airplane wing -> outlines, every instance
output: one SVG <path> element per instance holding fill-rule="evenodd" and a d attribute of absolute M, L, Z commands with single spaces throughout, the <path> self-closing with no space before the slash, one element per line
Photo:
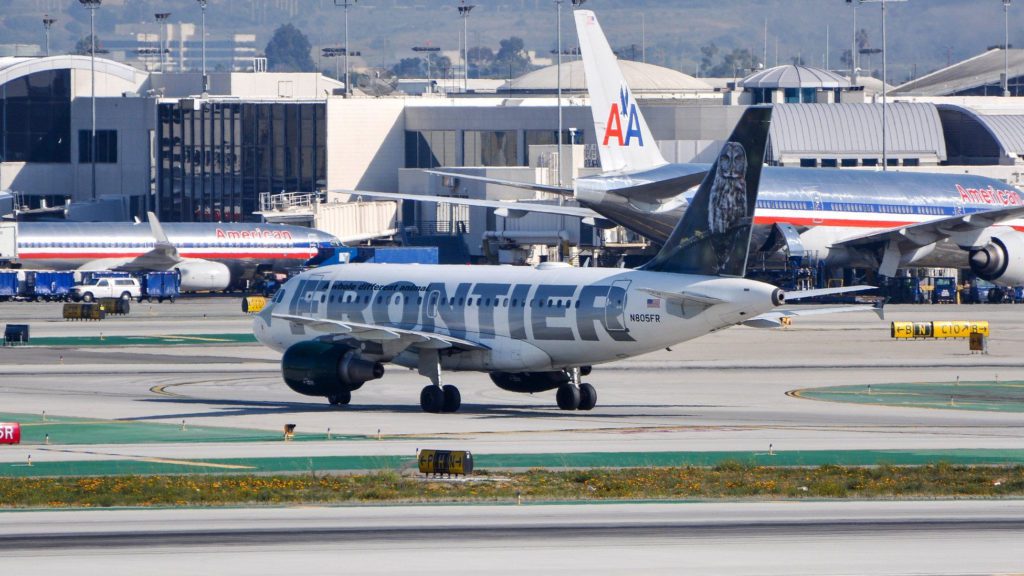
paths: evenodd
<path fill-rule="evenodd" d="M 445 349 L 452 348 L 468 351 L 490 349 L 482 344 L 437 333 L 410 330 L 392 327 L 319 318 L 314 318 L 284 314 L 272 314 L 272 318 L 277 318 L 305 326 L 315 330 L 362 341 L 399 341 L 407 347 L 413 347 L 429 349 Z"/>
<path fill-rule="evenodd" d="M 499 216 L 517 218 L 533 212 L 577 217 L 593 221 L 605 219 L 592 210 L 576 206 L 560 206 L 535 203 L 524 201 L 498 201 L 414 194 L 358 191 L 360 190 L 334 190 L 334 192 L 380 199 L 421 201 L 493 208 Z"/>
<path fill-rule="evenodd" d="M 948 238 L 961 247 L 975 247 L 988 227 L 1024 216 L 1024 205 L 941 218 L 920 223 L 895 227 L 888 229 L 850 238 L 837 242 L 833 246 L 861 247 L 874 244 L 884 245 L 885 249 L 879 270 L 879 274 L 890 277 L 894 276 L 899 265 L 902 253 L 901 245 L 919 247 L 928 245 Z"/>
<path fill-rule="evenodd" d="M 482 176 L 435 170 L 424 170 L 429 174 L 482 182 L 492 184 L 512 187 L 543 192 L 565 196 L 570 198 L 574 196 L 574 189 L 571 187 L 564 187 L 493 178 Z"/>

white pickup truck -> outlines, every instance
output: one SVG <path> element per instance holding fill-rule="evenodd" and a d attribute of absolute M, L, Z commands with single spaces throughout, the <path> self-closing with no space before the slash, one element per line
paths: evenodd
<path fill-rule="evenodd" d="M 98 298 L 119 298 L 128 300 L 137 299 L 141 296 L 141 287 L 138 279 L 131 277 L 103 277 L 94 279 L 87 283 L 76 285 L 71 290 L 72 300 L 90 302 Z"/>

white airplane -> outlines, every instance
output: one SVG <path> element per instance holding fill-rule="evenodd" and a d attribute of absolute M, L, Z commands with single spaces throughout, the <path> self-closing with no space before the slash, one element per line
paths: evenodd
<path fill-rule="evenodd" d="M 180 288 L 182 292 L 224 290 L 258 270 L 289 270 L 334 253 L 341 243 L 336 237 L 318 230 L 290 225 L 243 223 L 160 223 L 154 213 L 148 212 L 149 224 L 120 222 L 17 222 L 17 261 L 21 268 L 52 270 L 112 270 L 132 272 L 159 271 L 177 271 L 180 276 Z"/>
<path fill-rule="evenodd" d="M 384 362 L 414 368 L 430 380 L 419 397 L 425 412 L 456 412 L 462 403 L 457 387 L 442 384 L 443 370 L 487 371 L 494 383 L 505 390 L 528 393 L 557 389 L 557 405 L 564 410 L 592 410 L 598 398 L 593 385 L 581 382 L 592 366 L 644 354 L 733 325 L 774 326 L 785 316 L 802 313 L 778 308 L 786 302 L 783 292 L 771 285 L 743 278 L 771 111 L 769 107 L 748 109 L 666 244 L 651 262 L 639 269 L 574 268 L 564 264 L 542 264 L 534 268 L 503 266 L 443 266 L 348 264 L 307 271 L 288 281 L 253 323 L 257 340 L 282 353 L 282 376 L 289 387 L 302 394 L 327 397 L 332 404 L 349 404 L 352 391 L 384 374 Z M 866 286 L 800 292 L 789 299 L 860 290 Z"/>

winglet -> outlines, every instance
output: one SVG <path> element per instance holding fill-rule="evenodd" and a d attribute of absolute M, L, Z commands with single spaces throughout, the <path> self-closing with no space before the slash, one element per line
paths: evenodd
<path fill-rule="evenodd" d="M 158 245 L 159 244 L 165 244 L 170 245 L 168 238 L 163 229 L 162 226 L 154 212 L 147 212 L 148 219 L 152 234 Z"/>
<path fill-rule="evenodd" d="M 884 320 L 884 307 L 888 301 L 888 297 L 876 301 L 875 305 L 872 310 L 876 313 L 880 320 Z"/>

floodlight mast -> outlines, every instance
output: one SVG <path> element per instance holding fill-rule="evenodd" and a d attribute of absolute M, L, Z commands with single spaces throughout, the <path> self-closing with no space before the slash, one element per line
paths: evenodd
<path fill-rule="evenodd" d="M 1004 98 L 1011 95 L 1009 90 L 1008 59 L 1009 40 L 1008 15 L 1008 10 L 1012 0 L 1002 0 L 1004 12 L 1004 72 L 1002 84 Z"/>
<path fill-rule="evenodd" d="M 162 13 L 155 13 L 154 16 L 160 28 L 160 69 L 161 73 L 165 73 L 166 59 L 165 61 L 166 49 L 166 42 L 165 38 L 166 20 L 172 15 L 168 12 Z"/>
<path fill-rule="evenodd" d="M 877 3 L 881 5 L 882 30 L 882 40 L 883 44 L 882 49 L 883 59 L 882 82 L 882 170 L 887 171 L 888 164 L 886 127 L 887 121 L 887 28 L 886 24 L 887 4 L 895 2 L 906 2 L 909 0 L 859 0 L 860 3 Z"/>
<path fill-rule="evenodd" d="M 464 72 L 463 93 L 468 92 L 468 18 L 469 14 L 476 5 L 467 5 L 464 0 L 460 0 L 461 4 L 458 7 L 459 14 L 463 19 L 463 68 Z"/>
<path fill-rule="evenodd" d="M 44 27 L 45 39 L 45 54 L 47 57 L 50 56 L 50 31 L 52 26 L 56 21 L 56 19 L 52 18 L 48 14 L 44 16 L 42 22 Z"/>
<path fill-rule="evenodd" d="M 197 0 L 201 8 L 202 14 L 202 92 L 204 95 L 208 93 L 209 87 L 207 72 L 206 51 L 206 11 L 208 0 Z"/>
<path fill-rule="evenodd" d="M 92 201 L 96 201 L 97 195 L 96 160 L 96 106 L 95 102 L 96 98 L 95 87 L 95 56 L 96 50 L 95 27 L 95 13 L 100 7 L 102 0 L 78 0 L 90 13 L 90 38 L 91 44 L 90 48 L 91 66 L 90 81 L 91 79 L 91 139 L 89 148 L 90 152 L 91 174 L 91 197 Z"/>
<path fill-rule="evenodd" d="M 349 8 L 355 4 L 358 0 L 334 0 L 335 6 L 339 6 L 344 8 L 344 27 L 345 33 L 344 44 L 345 66 L 345 85 L 344 89 L 346 97 L 351 96 L 350 83 L 349 50 Z"/>
<path fill-rule="evenodd" d="M 434 92 L 431 80 L 431 57 L 433 53 L 440 52 L 440 47 L 427 45 L 429 46 L 415 46 L 411 48 L 415 52 L 423 52 L 427 54 L 424 58 L 426 63 L 427 75 L 427 88 L 428 92 L 432 93 Z"/>

